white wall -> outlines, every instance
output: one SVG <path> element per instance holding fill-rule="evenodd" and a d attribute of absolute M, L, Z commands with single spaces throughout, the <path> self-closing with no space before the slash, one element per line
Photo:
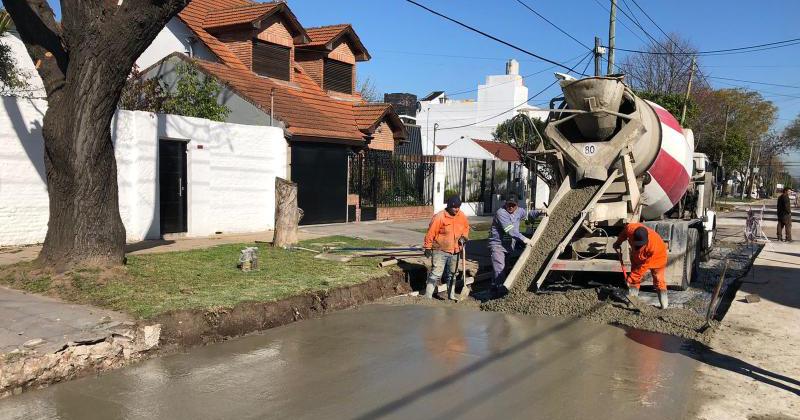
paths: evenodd
<path fill-rule="evenodd" d="M 194 118 L 119 110 L 111 126 L 117 160 L 120 212 L 130 242 L 160 237 L 158 186 L 158 139 L 187 141 L 187 166 L 188 236 L 207 236 L 219 231 L 226 233 L 263 231 L 274 227 L 274 179 L 287 173 L 287 149 L 281 128 L 220 123 Z M 42 120 L 47 106 L 45 101 L 2 97 L 4 110 L 0 112 L 0 245 L 16 245 L 42 242 L 46 233 L 49 209 L 43 160 Z"/>
<path fill-rule="evenodd" d="M 136 61 L 136 65 L 143 70 L 151 66 L 173 52 L 179 52 L 190 56 L 190 49 L 193 56 L 199 58 L 212 61 L 216 61 L 215 56 L 198 40 L 190 45 L 190 39 L 196 38 L 193 32 L 178 18 L 176 17 L 171 19 L 163 29 L 159 33 L 151 44 Z"/>
<path fill-rule="evenodd" d="M 417 124 L 421 126 L 421 134 L 424 153 L 431 154 L 434 145 L 448 145 L 462 138 L 470 138 L 484 140 L 492 140 L 492 133 L 498 124 L 515 116 L 518 110 L 533 110 L 537 108 L 527 104 L 528 90 L 524 83 L 523 77 L 519 75 L 518 65 L 510 69 L 508 74 L 487 76 L 484 84 L 478 84 L 477 99 L 459 99 L 447 98 L 443 101 L 438 97 L 430 101 L 421 101 L 419 110 L 416 117 Z M 434 124 L 439 126 L 434 139 Z M 469 125 L 468 127 L 449 129 L 447 128 Z M 538 115 L 532 111 L 529 115 Z"/>
<path fill-rule="evenodd" d="M 34 64 L 28 53 L 26 48 L 16 32 L 10 31 L 0 36 L 0 43 L 10 47 L 11 57 L 14 61 L 15 68 L 19 73 L 21 78 L 26 82 L 27 86 L 15 88 L 10 88 L 0 83 L 0 92 L 4 95 L 22 96 L 32 98 L 43 98 L 45 94 L 43 83 L 39 76 Z"/>

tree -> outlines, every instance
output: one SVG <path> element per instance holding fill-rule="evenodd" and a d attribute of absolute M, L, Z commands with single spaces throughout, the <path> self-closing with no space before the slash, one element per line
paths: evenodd
<path fill-rule="evenodd" d="M 381 95 L 378 94 L 376 84 L 371 80 L 372 79 L 368 77 L 363 80 L 357 83 L 358 87 L 358 91 L 361 97 L 366 101 L 372 103 L 377 102 L 381 102 Z"/>
<path fill-rule="evenodd" d="M 163 112 L 173 114 L 219 121 L 224 121 L 231 111 L 227 106 L 218 103 L 218 98 L 222 88 L 219 82 L 213 77 L 203 77 L 198 69 L 193 64 L 183 63 L 177 67 L 178 78 L 175 91 L 168 95 L 163 104 Z"/>
<path fill-rule="evenodd" d="M 668 38 L 652 44 L 647 47 L 644 53 L 632 53 L 625 58 L 620 67 L 626 78 L 627 82 L 634 90 L 648 92 L 655 94 L 685 93 L 689 78 L 692 58 L 692 54 L 696 53 L 697 49 L 688 41 L 675 34 L 671 34 Z M 701 87 L 705 85 L 705 80 L 698 77 L 700 72 L 696 72 L 694 80 L 695 86 Z"/>
<path fill-rule="evenodd" d="M 170 97 L 169 93 L 163 86 L 160 80 L 156 78 L 150 79 L 145 79 L 142 75 L 137 66 L 134 66 L 130 76 L 126 82 L 120 97 L 119 108 L 134 111 L 141 111 L 159 113 L 163 112 L 165 101 Z"/>
<path fill-rule="evenodd" d="M 61 0 L 62 22 L 57 22 L 47 0 L 2 0 L 43 80 L 49 106 L 43 121 L 44 156 L 49 198 L 49 214 L 48 229 L 37 263 L 59 269 L 81 264 L 108 265 L 122 264 L 124 258 L 125 230 L 119 212 L 116 164 L 110 130 L 110 124 L 118 104 L 124 84 L 136 60 L 170 19 L 187 4 L 189 0 L 142 0 L 77 2 L 73 0 Z"/>
<path fill-rule="evenodd" d="M 0 83 L 4 94 L 14 92 L 25 88 L 27 85 L 23 76 L 20 72 L 18 68 L 10 46 L 6 44 L 0 44 Z M 8 30 L 14 26 L 11 17 L 4 9 L 0 9 L 0 36 L 7 34 Z"/>
<path fill-rule="evenodd" d="M 800 149 L 800 114 L 784 129 L 783 136 L 785 136 L 790 143 L 792 149 Z"/>

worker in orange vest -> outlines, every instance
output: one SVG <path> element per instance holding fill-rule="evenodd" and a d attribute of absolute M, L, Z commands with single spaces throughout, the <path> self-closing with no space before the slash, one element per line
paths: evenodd
<path fill-rule="evenodd" d="M 656 231 L 640 223 L 627 223 L 613 246 L 620 253 L 622 241 L 628 240 L 630 247 L 631 270 L 626 280 L 630 296 L 638 296 L 639 289 L 642 279 L 648 270 L 651 272 L 655 286 L 658 292 L 659 300 L 662 309 L 666 309 L 668 305 L 668 298 L 666 282 L 667 246 Z"/>
<path fill-rule="evenodd" d="M 424 239 L 423 247 L 426 257 L 432 257 L 432 265 L 426 286 L 425 297 L 431 298 L 438 282 L 444 274 L 450 290 L 450 299 L 455 299 L 455 288 L 453 282 L 457 268 L 458 256 L 466 242 L 469 234 L 469 223 L 464 213 L 460 211 L 461 201 L 458 195 L 448 198 L 446 208 L 433 216 Z"/>

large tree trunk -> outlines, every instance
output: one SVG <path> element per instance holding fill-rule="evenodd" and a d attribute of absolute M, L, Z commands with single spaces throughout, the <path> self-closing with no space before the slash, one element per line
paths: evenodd
<path fill-rule="evenodd" d="M 276 177 L 275 186 L 276 203 L 275 214 L 275 226 L 273 242 L 273 246 L 277 247 L 286 248 L 293 246 L 298 242 L 297 234 L 299 219 L 299 213 L 297 205 L 297 184 L 280 178 Z"/>
<path fill-rule="evenodd" d="M 58 267 L 77 264 L 114 265 L 123 263 L 126 234 L 120 217 L 117 182 L 117 169 L 110 129 L 120 92 L 121 83 L 113 80 L 124 81 L 129 70 L 122 68 L 104 68 L 97 61 L 101 58 L 90 58 L 82 63 L 73 65 L 81 68 L 69 73 L 63 94 L 52 96 L 44 119 L 45 163 L 49 197 L 49 218 L 47 235 L 39 259 L 41 264 Z M 83 71 L 84 66 L 98 71 Z"/>
<path fill-rule="evenodd" d="M 61 0 L 62 21 L 57 22 L 47 0 L 2 0 L 11 16 L 43 81 L 48 101 L 48 110 L 44 118 L 45 164 L 50 206 L 47 236 L 37 262 L 59 269 L 86 264 L 112 265 L 121 264 L 124 260 L 125 230 L 120 217 L 117 183 L 117 170 L 110 130 L 110 126 L 122 89 L 135 61 L 153 40 L 166 23 L 187 4 L 189 0 L 137 0 L 90 2 Z"/>

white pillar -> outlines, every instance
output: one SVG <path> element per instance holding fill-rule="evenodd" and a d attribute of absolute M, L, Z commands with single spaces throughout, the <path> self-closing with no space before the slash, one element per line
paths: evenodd
<path fill-rule="evenodd" d="M 446 163 L 443 157 L 439 156 L 440 161 L 436 161 L 434 167 L 434 183 L 433 206 L 434 213 L 437 213 L 445 208 L 444 197 L 446 169 Z"/>

